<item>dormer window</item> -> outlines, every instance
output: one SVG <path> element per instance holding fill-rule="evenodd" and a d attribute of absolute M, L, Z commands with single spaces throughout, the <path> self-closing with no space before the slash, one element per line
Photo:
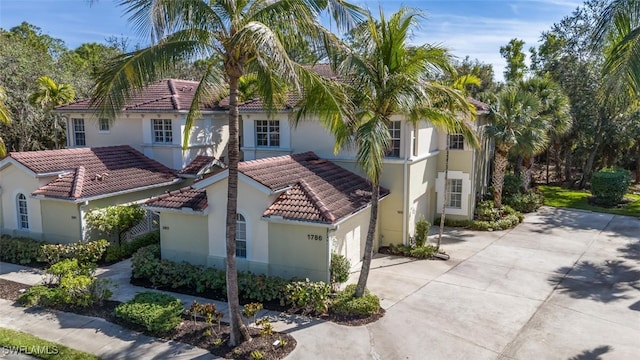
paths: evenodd
<path fill-rule="evenodd" d="M 260 147 L 280 147 L 280 120 L 258 120 L 255 122 L 256 130 L 256 145 Z"/>
<path fill-rule="evenodd" d="M 464 148 L 464 138 L 462 134 L 451 134 L 449 135 L 448 136 L 448 148 L 451 149 L 456 149 L 463 150 Z"/>
<path fill-rule="evenodd" d="M 172 129 L 172 121 L 169 119 L 152 119 L 153 133 L 153 143 L 170 144 L 173 142 Z"/>
<path fill-rule="evenodd" d="M 390 136 L 389 149 L 386 155 L 388 157 L 400 157 L 401 141 L 401 121 L 391 121 L 388 128 Z"/>

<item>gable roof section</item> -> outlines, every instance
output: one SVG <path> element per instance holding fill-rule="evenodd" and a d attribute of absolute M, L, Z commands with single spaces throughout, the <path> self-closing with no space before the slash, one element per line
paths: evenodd
<path fill-rule="evenodd" d="M 370 184 L 367 180 L 327 160 L 319 158 L 313 151 L 304 153 L 243 162 L 239 164 L 239 171 L 243 174 L 274 191 L 285 190 L 266 210 L 263 215 L 268 218 L 276 216 L 290 220 L 309 221 L 325 223 L 334 223 L 349 215 L 354 213 L 368 205 L 371 197 Z M 387 189 L 381 187 L 381 198 L 389 194 Z"/>
<path fill-rule="evenodd" d="M 196 177 L 201 176 L 205 174 L 209 176 L 221 171 L 227 166 L 219 160 L 212 156 L 198 155 L 188 164 L 184 168 L 178 172 L 178 175 L 185 177 Z"/>
<path fill-rule="evenodd" d="M 194 189 L 191 187 L 186 187 L 173 191 L 167 192 L 157 197 L 152 198 L 145 203 L 145 206 L 155 208 L 159 208 L 180 210 L 186 208 L 199 212 L 203 212 L 207 209 L 208 205 L 206 192 L 204 189 L 198 190 Z"/>
<path fill-rule="evenodd" d="M 58 175 L 54 180 L 34 191 L 31 195 L 68 200 L 76 200 L 97 197 L 103 197 L 109 194 L 131 191 L 141 188 L 156 187 L 169 184 L 179 180 L 174 171 L 151 159 L 127 145 L 107 147 L 93 148 L 83 148 L 21 152 L 13 152 L 9 154 L 10 158 L 32 171 L 38 176 L 46 174 L 50 176 Z"/>
<path fill-rule="evenodd" d="M 139 112 L 160 111 L 158 112 L 181 111 L 188 111 L 194 98 L 195 91 L 199 83 L 195 81 L 172 79 L 165 79 L 150 84 L 136 93 L 129 99 L 125 103 L 122 111 Z M 71 111 L 91 111 L 95 110 L 90 106 L 90 99 L 83 99 L 78 101 L 56 107 L 55 110 L 60 112 Z M 202 104 L 200 110 L 215 110 L 216 108 L 212 102 L 207 104 Z"/>

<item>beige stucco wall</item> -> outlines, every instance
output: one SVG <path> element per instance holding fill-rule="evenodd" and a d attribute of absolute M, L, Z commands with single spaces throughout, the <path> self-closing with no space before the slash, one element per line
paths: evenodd
<path fill-rule="evenodd" d="M 207 265 L 207 255 L 209 251 L 208 229 L 207 216 L 198 214 L 184 214 L 176 212 L 160 212 L 160 219 L 161 251 L 162 258 L 174 261 L 186 261 L 194 264 L 203 265 Z"/>
<path fill-rule="evenodd" d="M 409 163 L 408 170 L 408 176 L 409 188 L 407 194 L 407 205 L 408 209 L 407 224 L 407 229 L 408 236 L 413 236 L 415 232 L 415 224 L 418 220 L 425 219 L 430 222 L 433 222 L 434 215 L 435 201 L 433 195 L 435 190 L 436 168 L 437 160 L 435 155 L 421 160 Z"/>
<path fill-rule="evenodd" d="M 363 257 L 371 211 L 370 206 L 345 220 L 339 223 L 336 229 L 329 232 L 331 243 L 331 247 L 332 251 L 347 257 L 351 263 L 352 270 L 359 268 Z M 374 249 L 378 249 L 377 242 L 374 245 Z M 373 238 L 377 240 L 378 236 Z"/>
<path fill-rule="evenodd" d="M 40 186 L 39 180 L 13 164 L 11 164 L 0 171 L 0 183 L 2 207 L 2 233 L 14 236 L 23 236 L 41 240 L 43 236 L 42 222 L 40 201 L 29 195 Z M 19 193 L 25 194 L 27 204 L 27 209 L 29 224 L 29 229 L 25 230 L 19 229 L 18 223 L 17 206 L 17 197 Z"/>
<path fill-rule="evenodd" d="M 308 278 L 314 281 L 323 281 L 328 282 L 329 247 L 327 233 L 327 228 L 322 227 L 277 223 L 269 223 L 268 227 L 269 245 L 269 274 L 286 278 Z"/>
<path fill-rule="evenodd" d="M 121 115 L 116 119 L 110 123 L 110 130 L 105 132 L 99 130 L 99 125 L 98 118 L 92 113 L 71 113 L 62 115 L 67 119 L 67 145 L 74 148 L 73 139 L 73 118 L 80 118 L 84 119 L 85 129 L 85 135 L 87 147 L 96 147 L 120 145 L 129 145 L 142 152 L 143 135 L 142 130 L 142 119 L 139 114 L 131 115 Z"/>
<path fill-rule="evenodd" d="M 237 258 L 238 270 L 250 271 L 267 274 L 269 257 L 268 237 L 269 231 L 268 223 L 261 218 L 265 209 L 275 200 L 275 196 L 257 189 L 240 179 L 238 189 L 238 213 L 243 215 L 247 223 L 247 259 Z M 206 188 L 209 207 L 208 223 L 209 249 L 207 265 L 223 268 L 226 255 L 226 214 L 227 192 L 227 180 L 224 179 Z"/>
<path fill-rule="evenodd" d="M 43 230 L 45 240 L 54 243 L 67 243 L 76 242 L 82 239 L 81 225 L 79 205 L 74 203 L 48 200 L 40 200 L 42 214 Z"/>
<path fill-rule="evenodd" d="M 461 171 L 467 173 L 473 173 L 474 165 L 474 152 L 470 150 L 449 150 L 449 170 L 454 170 Z M 446 155 L 446 151 L 444 150 L 438 154 L 438 171 L 445 171 Z"/>

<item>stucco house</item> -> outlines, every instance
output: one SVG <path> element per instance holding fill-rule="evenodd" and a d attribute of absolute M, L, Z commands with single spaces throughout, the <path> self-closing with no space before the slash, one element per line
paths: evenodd
<path fill-rule="evenodd" d="M 67 148 L 98 147 L 120 145 L 128 145 L 170 168 L 176 170 L 182 169 L 199 155 L 210 156 L 223 160 L 226 155 L 228 117 L 225 113 L 225 109 L 215 106 L 213 102 L 200 104 L 201 117 L 195 123 L 191 130 L 189 146 L 184 152 L 182 149 L 186 120 L 198 83 L 193 81 L 170 79 L 166 79 L 151 84 L 126 101 L 124 106 L 117 118 L 112 120 L 97 117 L 95 109 L 90 106 L 90 99 L 85 99 L 57 107 L 54 111 L 65 118 L 67 133 Z"/>
<path fill-rule="evenodd" d="M 106 147 L 19 152 L 12 152 L 0 161 L 0 233 L 59 243 L 75 242 L 85 237 L 84 214 L 92 209 L 144 200 L 163 193 L 167 188 L 176 187 L 183 180 L 172 170 L 127 145 Z"/>
<path fill-rule="evenodd" d="M 239 269 L 284 277 L 306 277 L 316 280 L 328 281 L 330 255 L 332 251 L 346 255 L 355 266 L 362 258 L 370 213 L 370 185 L 366 179 L 311 152 L 240 162 L 239 168 L 238 205 L 236 252 Z M 160 213 L 162 258 L 224 268 L 225 240 L 226 192 L 228 171 L 222 170 L 193 184 L 191 188 L 183 188 L 152 199 L 146 203 L 146 207 Z M 383 188 L 381 192 L 381 205 L 390 192 Z"/>

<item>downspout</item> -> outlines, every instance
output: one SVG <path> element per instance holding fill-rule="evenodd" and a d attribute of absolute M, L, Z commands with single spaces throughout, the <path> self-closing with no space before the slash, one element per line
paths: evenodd
<path fill-rule="evenodd" d="M 405 121 L 405 130 L 403 135 L 405 148 L 403 167 L 403 177 L 404 182 L 403 191 L 403 224 L 402 229 L 403 233 L 402 238 L 402 243 L 406 245 L 407 243 L 407 223 L 408 219 L 407 215 L 408 209 L 408 158 L 410 155 L 411 147 L 407 138 L 409 123 Z M 415 123 L 414 125 L 414 132 L 415 130 Z"/>
<path fill-rule="evenodd" d="M 86 241 L 85 232 L 85 225 L 86 227 L 84 216 L 85 213 L 84 208 L 85 208 L 89 205 L 89 201 L 85 201 L 79 205 L 80 227 L 80 238 L 83 242 Z"/>
<path fill-rule="evenodd" d="M 471 177 L 472 175 L 471 184 L 471 191 L 470 193 L 471 199 L 469 208 L 467 216 L 473 219 L 472 215 L 475 210 L 477 196 L 475 191 L 477 184 L 476 185 L 477 179 L 477 173 L 478 169 L 476 155 L 477 157 L 477 149 L 473 148 L 472 151 L 472 166 Z M 469 212 L 471 210 L 471 215 Z"/>
<path fill-rule="evenodd" d="M 326 231 L 327 252 L 327 267 L 326 280 L 327 284 L 331 283 L 330 271 L 331 257 L 331 242 L 329 236 L 329 232 L 330 230 L 327 226 Z"/>

